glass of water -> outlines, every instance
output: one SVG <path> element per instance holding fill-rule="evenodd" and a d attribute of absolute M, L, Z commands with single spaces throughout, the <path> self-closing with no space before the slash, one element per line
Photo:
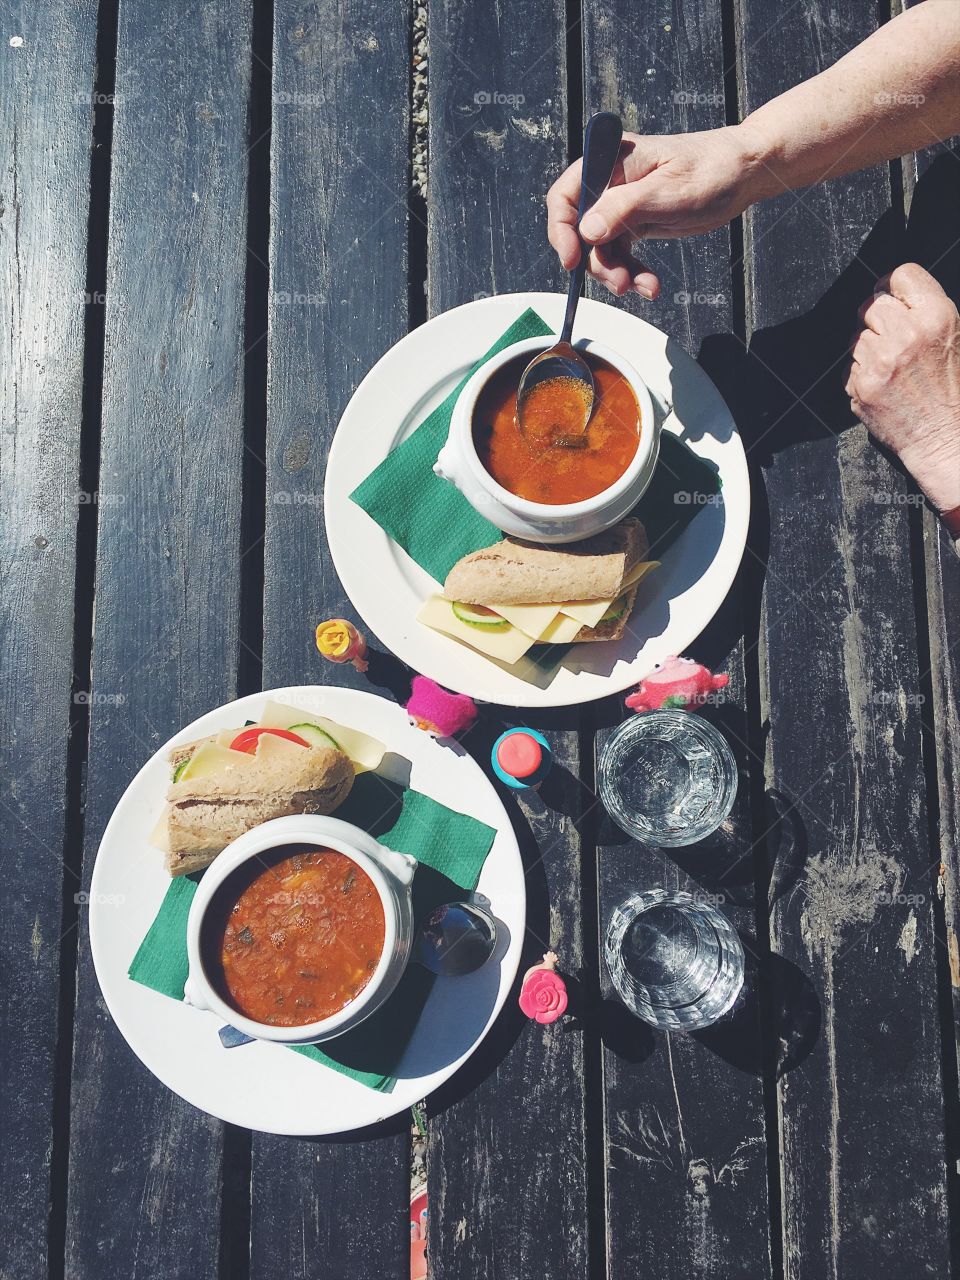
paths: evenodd
<path fill-rule="evenodd" d="M 678 710 L 661 710 L 638 714 L 623 722 L 603 746 L 598 763 L 598 791 L 604 806 L 617 823 L 629 833 L 650 844 L 673 847 L 691 844 L 712 834 L 730 814 L 736 796 L 738 776 L 735 759 L 725 739 L 710 723 L 694 713 Z"/>
<path fill-rule="evenodd" d="M 706 1028 L 730 1011 L 742 989 L 744 977 L 744 953 L 740 939 L 728 919 L 711 905 L 700 902 L 688 893 L 653 889 L 632 895 L 614 910 L 604 937 L 604 957 L 615 988 L 628 1009 L 643 1020 L 659 1029 L 691 1031 Z"/>

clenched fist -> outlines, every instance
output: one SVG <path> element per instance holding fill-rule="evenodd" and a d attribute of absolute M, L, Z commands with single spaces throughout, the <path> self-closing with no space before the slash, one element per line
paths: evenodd
<path fill-rule="evenodd" d="M 895 452 L 932 503 L 943 513 L 960 506 L 960 314 L 934 278 L 921 267 L 911 263 L 899 267 L 878 283 L 874 295 L 860 308 L 861 327 L 852 346 L 852 363 L 846 387 L 854 411 L 876 438 Z"/>

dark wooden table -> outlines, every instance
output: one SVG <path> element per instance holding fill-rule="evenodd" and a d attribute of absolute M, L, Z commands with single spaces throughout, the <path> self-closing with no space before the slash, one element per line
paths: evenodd
<path fill-rule="evenodd" d="M 104 824 L 132 775 L 166 737 L 203 711 L 257 687 L 361 678 L 320 664 L 309 639 L 312 624 L 351 609 L 332 568 L 317 504 L 330 437 L 358 379 L 412 325 L 477 296 L 564 284 L 544 233 L 543 192 L 578 150 L 585 112 L 614 108 L 631 130 L 676 131 L 722 126 L 837 58 L 876 26 L 876 0 L 586 0 L 430 0 L 428 15 L 397 0 L 191 0 L 6 0 L 0 82 L 3 433 L 0 456 L 0 661 L 2 665 L 0 1273 L 4 1278 L 402 1278 L 409 1263 L 410 1119 L 340 1141 L 287 1140 L 226 1127 L 174 1097 L 133 1058 L 107 1014 L 90 961 L 84 893 Z M 924 262 L 958 296 L 959 156 L 935 151 L 769 202 L 727 230 L 647 248 L 665 283 L 658 303 L 621 302 L 677 337 L 717 381 L 738 419 L 751 463 L 755 513 L 739 582 L 693 654 L 730 673 L 729 700 L 710 712 L 738 750 L 743 778 L 730 854 L 710 860 L 638 847 L 602 821 L 593 793 L 593 745 L 624 714 L 620 700 L 536 719 L 575 778 L 558 808 L 519 806 L 530 829 L 531 959 L 549 936 L 571 977 L 575 1015 L 548 1029 L 524 1022 L 512 1002 L 480 1052 L 427 1107 L 433 1280 L 948 1277 L 957 1221 L 957 800 L 960 562 L 906 479 L 852 422 L 842 391 L 845 346 L 857 307 L 879 274 L 903 259 Z M 598 957 L 598 934 L 620 893 L 650 883 L 714 893 L 748 943 L 750 996 L 731 1025 L 690 1037 L 654 1035 L 615 1002 Z M 423 20 L 429 29 L 428 95 L 413 92 L 412 54 Z M 427 198 L 413 184 L 412 149 L 430 121 Z"/>

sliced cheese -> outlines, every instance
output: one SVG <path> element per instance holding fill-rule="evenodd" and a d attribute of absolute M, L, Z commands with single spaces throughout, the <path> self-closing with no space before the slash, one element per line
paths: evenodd
<path fill-rule="evenodd" d="M 579 620 L 584 626 L 595 627 L 617 598 L 642 580 L 647 573 L 659 566 L 660 562 L 652 561 L 638 564 L 625 579 L 623 587 L 618 596 L 607 600 L 574 602 L 558 606 L 564 615 Z"/>
<path fill-rule="evenodd" d="M 168 825 L 169 806 L 165 805 L 163 810 L 149 837 L 149 844 L 165 852 L 170 852 L 171 848 Z"/>
<path fill-rule="evenodd" d="M 215 742 L 206 742 L 199 746 L 193 754 L 180 776 L 178 782 L 222 774 L 224 771 L 242 769 L 249 764 L 250 757 L 244 753 L 232 750 Z"/>
<path fill-rule="evenodd" d="M 537 642 L 541 644 L 564 644 L 571 643 L 581 628 L 581 623 L 577 619 L 560 614 L 540 635 Z"/>
<path fill-rule="evenodd" d="M 536 641 L 513 626 L 484 628 L 465 623 L 453 613 L 452 603 L 440 596 L 431 596 L 417 614 L 417 620 L 428 627 L 461 641 L 479 652 L 508 664 L 518 661 Z"/>
<path fill-rule="evenodd" d="M 333 738 L 353 763 L 356 773 L 377 770 L 386 751 L 385 745 L 369 735 L 333 721 L 328 718 L 275 702 L 268 702 L 259 718 L 258 723 L 265 727 L 289 729 L 298 724 L 313 724 Z M 275 737 L 275 735 L 263 735 L 263 737 Z"/>
<path fill-rule="evenodd" d="M 613 601 L 601 600 L 599 601 L 582 601 L 565 604 L 561 607 L 561 613 L 566 617 L 577 620 L 582 626 L 595 627 L 608 609 Z"/>
<path fill-rule="evenodd" d="M 293 761 L 302 756 L 309 748 L 292 741 L 270 733 L 265 733 L 258 736 L 255 756 L 265 764 L 274 761 L 281 763 L 285 761 Z"/>
<path fill-rule="evenodd" d="M 642 562 L 634 567 L 625 579 L 620 594 L 621 594 L 643 579 L 652 570 L 660 566 L 660 561 L 650 561 L 646 562 Z"/>
<path fill-rule="evenodd" d="M 386 751 L 385 745 L 378 740 L 367 734 L 324 717 L 314 715 L 302 716 L 300 721 L 314 724 L 334 739 L 354 764 L 355 773 L 359 773 L 376 770 L 382 761 Z"/>
<path fill-rule="evenodd" d="M 516 628 L 536 641 L 557 617 L 560 611 L 560 606 L 553 604 L 522 604 L 520 605 L 503 605 L 491 606 L 495 612 L 512 624 Z"/>

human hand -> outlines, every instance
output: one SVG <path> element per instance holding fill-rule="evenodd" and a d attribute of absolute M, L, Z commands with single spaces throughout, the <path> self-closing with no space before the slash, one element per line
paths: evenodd
<path fill-rule="evenodd" d="M 915 263 L 900 266 L 878 282 L 874 295 L 860 308 L 861 325 L 852 348 L 852 363 L 846 387 L 854 411 L 876 438 L 895 452 L 932 503 L 942 512 L 960 506 L 960 318 L 957 308 L 930 274 Z"/>
<path fill-rule="evenodd" d="M 625 132 L 619 160 L 608 188 L 584 218 L 579 232 L 592 247 L 587 269 L 617 297 L 631 290 L 651 299 L 656 297 L 661 285 L 656 275 L 631 253 L 632 242 L 646 238 L 673 238 L 708 231 L 731 220 L 762 195 L 760 179 L 763 168 L 748 132 L 740 126 L 686 134 L 643 136 Z M 575 162 L 556 181 L 547 195 L 548 237 L 567 271 L 579 262 L 580 248 L 577 233 L 577 208 L 580 192 L 581 161 Z"/>

